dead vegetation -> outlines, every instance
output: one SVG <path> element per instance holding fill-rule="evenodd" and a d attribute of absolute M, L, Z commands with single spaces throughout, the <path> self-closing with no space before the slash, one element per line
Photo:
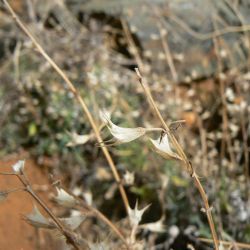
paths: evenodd
<path fill-rule="evenodd" d="M 25 220 L 37 229 L 44 228 L 58 232 L 74 249 L 209 249 L 208 242 L 216 249 L 249 249 L 249 147 L 250 79 L 248 69 L 248 54 L 238 62 L 233 49 L 228 48 L 227 35 L 236 32 L 248 50 L 248 27 L 240 11 L 240 3 L 227 1 L 242 23 L 237 26 L 219 27 L 223 21 L 217 18 L 212 19 L 214 31 L 203 35 L 199 34 L 173 15 L 170 17 L 192 36 L 199 40 L 209 40 L 212 45 L 215 68 L 206 76 L 194 70 L 186 77 L 178 73 L 186 66 L 177 66 L 175 57 L 167 38 L 171 34 L 164 29 L 163 15 L 158 9 L 154 8 L 163 56 L 162 64 L 169 69 L 168 78 L 162 70 L 155 71 L 154 60 L 150 61 L 144 55 L 145 49 L 131 29 L 129 22 L 125 17 L 119 21 L 108 16 L 88 15 L 76 17 L 63 5 L 55 12 L 50 8 L 39 11 L 33 1 L 27 1 L 28 15 L 20 19 L 6 0 L 1 8 L 1 41 L 3 49 L 0 61 L 1 95 L 1 155 L 26 149 L 50 174 L 58 194 L 54 198 L 61 207 L 54 211 L 38 197 L 25 174 L 22 160 L 15 164 L 10 172 L 1 172 L 2 175 L 13 175 L 18 178 L 23 186 L 13 190 L 1 191 L 1 199 L 6 199 L 10 193 L 22 190 L 28 192 L 44 211 L 45 215 L 41 214 L 36 206 L 31 214 L 25 215 Z M 102 26 L 104 16 L 108 21 L 109 26 Z M 54 178 L 59 172 L 61 177 L 59 181 Z M 15 5 L 17 13 L 20 5 Z"/>

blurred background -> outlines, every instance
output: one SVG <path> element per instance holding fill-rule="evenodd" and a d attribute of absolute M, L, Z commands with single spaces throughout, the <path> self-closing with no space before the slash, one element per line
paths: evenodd
<path fill-rule="evenodd" d="M 99 111 L 104 108 L 111 112 L 114 123 L 124 127 L 160 127 L 160 123 L 150 109 L 134 70 L 137 66 L 147 81 L 158 106 L 168 124 L 180 120 L 185 120 L 184 124 L 173 126 L 173 132 L 180 142 L 201 179 L 213 209 L 214 220 L 220 238 L 232 242 L 250 242 L 249 170 L 250 100 L 250 14 L 250 2 L 246 0 L 168 0 L 10 0 L 10 4 L 47 52 L 71 79 L 84 99 L 96 121 L 100 124 Z M 30 176 L 38 191 L 50 202 L 51 183 L 58 180 L 74 194 L 90 198 L 95 206 L 112 220 L 122 222 L 126 216 L 120 195 L 108 165 L 93 135 L 90 125 L 76 100 L 63 81 L 38 52 L 28 37 L 19 29 L 1 2 L 0 7 L 0 148 L 1 166 L 8 167 L 16 160 L 25 158 L 31 170 Z M 200 211 L 203 205 L 191 178 L 177 162 L 164 160 L 152 151 L 149 141 L 144 138 L 131 143 L 108 148 L 122 177 L 128 171 L 135 175 L 134 184 L 125 186 L 132 208 L 138 199 L 141 206 L 151 204 L 143 219 L 143 223 L 154 222 L 164 217 L 165 231 L 160 233 L 143 230 L 138 237 L 145 243 L 146 249 L 188 249 L 188 243 L 196 249 L 211 249 L 211 245 L 198 240 L 199 237 L 210 239 L 211 237 L 205 214 Z M 62 246 L 52 245 L 55 239 L 28 226 L 29 235 L 22 231 L 24 222 L 18 217 L 10 223 L 8 218 L 31 208 L 33 202 L 14 194 L 0 205 L 2 238 L 0 236 L 0 249 L 50 249 L 63 249 Z M 108 230 L 100 230 L 95 220 L 83 222 L 81 229 L 90 241 L 112 239 Z M 75 134 L 90 136 L 83 145 L 71 145 Z M 1 177 L 1 190 L 13 184 L 10 178 Z M 103 138 L 108 138 L 108 132 L 105 128 L 102 132 Z M 52 204 L 56 212 L 63 215 L 64 211 L 57 208 Z M 13 207 L 13 202 L 21 203 Z M 115 245 L 110 249 L 117 249 Z"/>

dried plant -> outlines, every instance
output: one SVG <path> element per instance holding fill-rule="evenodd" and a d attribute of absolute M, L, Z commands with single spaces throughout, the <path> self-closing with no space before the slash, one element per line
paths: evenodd
<path fill-rule="evenodd" d="M 125 222 L 113 223 L 89 202 L 81 199 L 59 187 L 55 188 L 58 194 L 54 196 L 54 201 L 59 205 L 68 209 L 76 209 L 80 214 L 66 218 L 58 218 L 44 202 L 35 193 L 25 173 L 24 161 L 17 162 L 12 168 L 12 172 L 0 174 L 16 176 L 24 186 L 13 189 L 0 191 L 0 201 L 6 199 L 11 192 L 27 191 L 40 206 L 35 205 L 31 213 L 22 217 L 35 228 L 44 228 L 57 231 L 74 249 L 143 249 L 147 243 L 137 238 L 138 233 L 142 230 L 158 233 L 166 232 L 165 219 L 164 213 L 158 221 L 141 224 L 143 215 L 146 210 L 150 210 L 150 204 L 140 210 L 137 201 L 133 210 L 124 188 L 136 186 L 135 172 L 126 170 L 122 178 L 109 152 L 117 152 L 107 147 L 130 143 L 140 139 L 144 141 L 148 139 L 154 152 L 159 155 L 165 160 L 173 160 L 177 164 L 181 165 L 185 171 L 190 176 L 202 199 L 204 208 L 200 209 L 206 214 L 211 234 L 213 239 L 198 238 L 201 242 L 213 243 L 215 249 L 217 250 L 224 246 L 250 249 L 249 245 L 237 242 L 221 241 L 217 235 L 218 230 L 222 239 L 223 223 L 220 217 L 212 216 L 212 208 L 208 201 L 209 194 L 220 190 L 220 174 L 216 175 L 214 188 L 206 191 L 198 176 L 196 166 L 200 165 L 204 167 L 207 176 L 216 171 L 228 171 L 221 167 L 229 166 L 228 174 L 236 175 L 242 159 L 244 159 L 244 169 L 245 175 L 246 197 L 249 201 L 249 149 L 248 145 L 249 125 L 246 116 L 248 114 L 246 98 L 243 93 L 248 91 L 249 87 L 243 87 L 243 82 L 249 83 L 249 78 L 247 74 L 239 76 L 234 80 L 224 74 L 222 67 L 223 58 L 229 54 L 228 49 L 221 46 L 223 42 L 223 34 L 234 32 L 243 32 L 246 36 L 250 25 L 243 25 L 239 27 L 230 27 L 219 30 L 214 19 L 215 31 L 207 34 L 201 34 L 194 31 L 173 15 L 169 17 L 192 36 L 202 40 L 213 39 L 218 65 L 219 101 L 214 104 L 214 110 L 208 110 L 203 107 L 203 103 L 197 91 L 197 87 L 190 83 L 191 88 L 188 92 L 189 98 L 189 103 L 182 102 L 178 91 L 178 87 L 174 86 L 175 102 L 181 104 L 183 110 L 192 103 L 192 112 L 195 116 L 200 138 L 191 141 L 192 135 L 185 139 L 176 137 L 178 127 L 186 121 L 181 120 L 168 124 L 161 114 L 161 108 L 153 97 L 148 82 L 155 78 L 149 75 L 147 67 L 137 48 L 135 41 L 125 20 L 121 20 L 130 51 L 140 69 L 136 69 L 136 73 L 144 94 L 157 120 L 155 123 L 160 123 L 160 127 L 148 126 L 134 127 L 120 126 L 111 118 L 111 114 L 105 111 L 100 111 L 101 125 L 95 120 L 84 99 L 65 73 L 48 54 L 16 14 L 6 0 L 1 0 L 5 5 L 18 25 L 31 40 L 38 51 L 67 84 L 69 90 L 80 104 L 94 132 L 79 134 L 75 132 L 69 133 L 70 140 L 65 146 L 72 147 L 86 144 L 95 138 L 106 158 L 114 177 L 115 183 L 111 185 L 105 197 L 114 195 L 115 190 L 119 189 L 127 215 Z M 98 242 L 92 242 L 75 231 L 88 217 L 94 217 L 106 225 L 114 234 L 117 239 L 114 244 L 106 240 Z M 160 11 L 155 10 L 163 51 L 174 82 L 178 81 L 178 76 L 170 49 L 166 38 L 168 34 L 162 24 Z M 218 111 L 218 105 L 222 114 L 222 126 L 215 132 L 208 132 L 206 121 Z M 161 187 L 159 198 L 162 211 L 165 211 L 164 197 L 168 180 L 161 180 Z M 242 220 L 247 217 L 242 208 L 244 203 L 239 195 L 231 194 L 239 213 L 242 209 Z M 126 100 L 121 100 L 118 92 L 115 88 L 111 90 L 116 94 L 112 99 L 112 110 L 121 103 L 127 108 Z M 110 140 L 103 140 L 101 132 L 105 125 L 112 137 Z M 88 76 L 90 84 L 96 85 L 98 81 L 95 75 L 90 73 Z M 16 81 L 20 75 L 17 59 L 15 59 Z M 240 133 L 243 139 L 243 145 L 235 140 Z M 219 206 L 214 201 L 216 213 L 221 213 Z M 99 111 L 97 105 L 93 105 L 93 109 L 97 114 Z M 20 49 L 17 45 L 15 54 L 19 54 Z M 196 249 L 191 243 L 187 248 Z M 151 111 L 146 111 L 145 120 Z M 152 135 L 157 135 L 159 139 L 154 139 Z M 41 207 L 47 216 L 40 212 Z M 237 91 L 237 99 L 234 92 L 233 88 Z M 216 144 L 220 144 L 220 154 L 218 148 Z M 96 95 L 94 90 L 90 95 Z M 214 198 L 220 200 L 219 195 Z M 192 201 L 197 205 L 197 200 Z M 179 118 L 179 112 L 175 116 Z M 66 27 L 67 32 L 71 30 Z M 124 120 L 128 117 L 122 116 Z M 217 226 L 215 229 L 214 220 Z"/>
<path fill-rule="evenodd" d="M 71 195 L 61 188 L 57 188 L 57 195 L 53 198 L 59 205 L 68 209 L 71 208 L 77 209 L 80 213 L 79 215 L 66 218 L 58 218 L 51 210 L 43 200 L 37 195 L 33 189 L 31 184 L 25 172 L 25 161 L 21 160 L 12 166 L 13 172 L 0 172 L 0 175 L 11 175 L 17 177 L 23 186 L 23 187 L 18 188 L 6 191 L 1 191 L 1 200 L 6 199 L 8 194 L 19 191 L 24 191 L 30 194 L 32 198 L 36 201 L 48 216 L 48 218 L 44 217 L 37 207 L 38 206 L 34 206 L 33 211 L 29 214 L 23 216 L 26 222 L 36 228 L 43 228 L 56 231 L 65 238 L 66 242 L 74 247 L 74 249 L 83 249 L 90 248 L 90 244 L 86 240 L 82 239 L 81 235 L 74 232 L 81 224 L 85 219 L 87 217 L 94 216 L 102 221 L 110 227 L 114 232 L 121 240 L 128 250 L 129 246 L 126 240 L 120 231 L 111 221 L 99 211 L 90 206 L 82 200 Z"/>

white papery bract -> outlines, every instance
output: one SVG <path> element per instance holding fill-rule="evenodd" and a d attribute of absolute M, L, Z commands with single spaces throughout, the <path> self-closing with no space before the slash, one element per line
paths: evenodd
<path fill-rule="evenodd" d="M 133 172 L 126 171 L 126 172 L 123 177 L 124 180 L 126 185 L 130 185 L 130 186 L 134 184 L 135 178 L 135 173 Z"/>
<path fill-rule="evenodd" d="M 84 191 L 82 195 L 84 199 L 89 206 L 92 206 L 93 202 L 93 196 L 91 192 L 89 191 Z"/>
<path fill-rule="evenodd" d="M 168 159 L 182 160 L 180 156 L 174 152 L 172 150 L 170 146 L 170 145 L 167 133 L 161 139 L 161 137 L 156 140 L 150 139 L 153 145 L 154 151 L 163 157 L 163 158 Z"/>
<path fill-rule="evenodd" d="M 155 222 L 145 224 L 141 225 L 140 224 L 140 228 L 148 230 L 152 232 L 158 233 L 162 233 L 166 231 L 165 225 L 163 224 L 163 220 L 161 219 Z"/>
<path fill-rule="evenodd" d="M 108 123 L 111 119 L 111 113 L 105 109 L 101 109 L 103 110 L 100 110 L 99 115 L 102 122 L 106 125 L 108 124 Z"/>
<path fill-rule="evenodd" d="M 71 147 L 77 146 L 78 145 L 82 145 L 88 142 L 90 138 L 90 135 L 80 135 L 74 132 L 70 134 L 70 135 L 72 139 L 71 141 L 66 144 L 66 146 Z"/>
<path fill-rule="evenodd" d="M 142 127 L 132 128 L 128 128 L 120 127 L 113 123 L 110 118 L 109 113 L 108 115 L 105 111 L 101 111 L 100 114 L 102 120 L 106 125 L 113 136 L 114 137 L 114 141 L 111 143 L 118 144 L 127 143 L 137 139 L 142 136 L 145 135 L 146 131 L 146 129 Z"/>
<path fill-rule="evenodd" d="M 20 160 L 12 166 L 13 171 L 17 174 L 21 174 L 21 173 L 24 169 L 25 160 L 24 162 L 24 160 Z"/>
<path fill-rule="evenodd" d="M 142 218 L 142 216 L 147 209 L 149 208 L 150 204 L 143 208 L 144 209 L 139 210 L 138 207 L 138 203 L 137 201 L 134 209 L 131 209 L 129 206 L 128 211 L 129 219 L 132 226 L 138 226 Z"/>
<path fill-rule="evenodd" d="M 36 206 L 34 206 L 32 213 L 29 214 L 24 216 L 24 218 L 28 223 L 37 228 L 43 228 L 52 229 L 56 228 L 56 226 L 46 218 L 42 215 Z"/>
<path fill-rule="evenodd" d="M 68 228 L 72 230 L 76 230 L 81 224 L 85 219 L 87 217 L 83 215 L 74 215 L 68 218 L 61 218 L 60 221 L 62 221 Z"/>
<path fill-rule="evenodd" d="M 54 198 L 58 204 L 68 208 L 71 208 L 75 206 L 77 201 L 76 200 L 73 196 L 67 193 L 64 189 L 60 188 L 56 188 L 57 192 L 57 196 L 54 197 Z"/>

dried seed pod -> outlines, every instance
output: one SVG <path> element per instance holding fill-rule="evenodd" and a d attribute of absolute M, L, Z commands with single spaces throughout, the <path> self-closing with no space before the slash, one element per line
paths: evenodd
<path fill-rule="evenodd" d="M 157 140 L 150 139 L 153 145 L 154 151 L 163 157 L 163 158 L 168 159 L 178 160 L 182 160 L 180 156 L 174 152 L 172 150 L 170 146 L 170 145 L 167 133 L 162 138 L 158 138 Z"/>
<path fill-rule="evenodd" d="M 106 142 L 110 142 L 110 145 L 114 145 L 131 142 L 132 141 L 137 139 L 143 136 L 147 131 L 146 129 L 142 127 L 132 128 L 128 128 L 120 127 L 114 124 L 111 120 L 109 115 L 105 112 L 101 112 L 100 114 L 101 118 L 108 128 L 110 132 L 113 136 L 114 138 Z"/>

